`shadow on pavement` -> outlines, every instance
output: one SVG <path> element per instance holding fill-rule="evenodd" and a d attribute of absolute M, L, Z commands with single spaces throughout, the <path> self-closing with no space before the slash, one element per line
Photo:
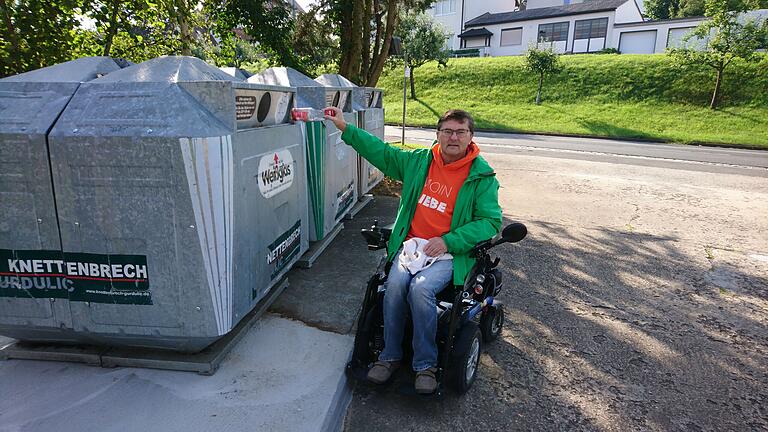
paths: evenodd
<path fill-rule="evenodd" d="M 354 220 L 344 221 L 344 229 L 323 253 L 310 269 L 293 268 L 288 275 L 289 286 L 271 306 L 270 311 L 287 317 L 302 321 L 311 326 L 341 334 L 347 334 L 351 332 L 362 302 L 367 281 L 375 270 L 384 251 L 368 251 L 367 246 L 359 231 L 363 228 L 369 228 L 377 218 L 382 226 L 394 222 L 398 202 L 398 198 L 386 196 L 376 196 L 374 200 L 358 213 Z"/>
<path fill-rule="evenodd" d="M 768 428 L 768 367 L 765 301 L 768 294 L 768 280 L 706 256 L 705 252 L 689 252 L 674 238 L 605 229 L 584 229 L 534 221 L 523 221 L 529 226 L 529 236 L 519 244 L 498 247 L 506 280 L 500 299 L 505 302 L 507 320 L 502 338 L 485 347 L 477 381 L 468 393 L 460 397 L 450 391 L 441 402 L 403 396 L 393 387 L 381 389 L 358 386 L 345 423 L 346 431 L 515 430 L 759 430 Z"/>

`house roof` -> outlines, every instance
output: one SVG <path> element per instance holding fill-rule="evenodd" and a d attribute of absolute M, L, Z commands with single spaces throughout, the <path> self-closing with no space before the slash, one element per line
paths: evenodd
<path fill-rule="evenodd" d="M 491 36 L 494 34 L 488 30 L 484 27 L 483 28 L 477 29 L 471 29 L 464 32 L 458 35 L 459 38 L 482 37 L 487 36 Z"/>
<path fill-rule="evenodd" d="M 616 27 L 641 26 L 646 25 L 650 25 L 670 23 L 675 23 L 679 22 L 682 23 L 689 22 L 694 23 L 702 21 L 709 19 L 709 18 L 702 16 L 697 16 L 693 17 L 689 17 L 675 18 L 655 20 L 648 20 L 640 22 L 620 23 L 613 24 Z"/>
<path fill-rule="evenodd" d="M 512 22 L 532 20 L 598 12 L 613 11 L 623 4 L 631 0 L 588 0 L 582 3 L 542 8 L 529 9 L 522 11 L 498 13 L 493 14 L 486 13 L 470 20 L 466 22 L 465 27 L 472 27 Z"/>

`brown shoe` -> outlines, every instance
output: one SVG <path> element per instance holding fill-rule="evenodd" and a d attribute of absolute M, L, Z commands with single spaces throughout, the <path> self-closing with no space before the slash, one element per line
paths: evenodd
<path fill-rule="evenodd" d="M 369 371 L 367 375 L 368 380 L 376 384 L 382 384 L 388 381 L 392 375 L 395 370 L 400 366 L 400 362 L 398 361 L 389 362 L 385 361 L 376 361 L 372 367 Z"/>
<path fill-rule="evenodd" d="M 429 394 L 434 393 L 437 387 L 437 383 L 436 376 L 437 368 L 433 367 L 422 371 L 417 372 L 415 382 L 415 389 L 416 393 L 423 394 Z"/>

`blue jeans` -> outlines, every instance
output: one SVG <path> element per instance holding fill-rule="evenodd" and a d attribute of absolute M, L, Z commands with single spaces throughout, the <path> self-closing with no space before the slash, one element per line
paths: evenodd
<path fill-rule="evenodd" d="M 386 291 L 384 297 L 384 332 L 385 346 L 378 359 L 382 361 L 400 361 L 403 356 L 402 344 L 404 333 L 406 307 L 410 307 L 413 324 L 413 357 L 412 366 L 414 371 L 420 371 L 437 366 L 437 347 L 436 343 L 437 321 L 436 296 L 453 278 L 453 260 L 443 260 L 435 262 L 429 267 L 412 276 L 399 262 L 399 252 L 390 270 L 386 283 Z"/>

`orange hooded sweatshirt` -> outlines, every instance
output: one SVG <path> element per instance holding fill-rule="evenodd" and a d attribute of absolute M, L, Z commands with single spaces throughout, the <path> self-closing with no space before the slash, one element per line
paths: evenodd
<path fill-rule="evenodd" d="M 476 144 L 473 142 L 468 145 L 466 155 L 461 159 L 449 164 L 445 164 L 440 153 L 439 144 L 435 144 L 432 148 L 433 157 L 423 189 L 418 201 L 414 216 L 406 239 L 417 237 L 427 239 L 440 236 L 449 232 L 457 195 L 459 190 L 468 176 L 472 163 L 480 152 Z"/>

